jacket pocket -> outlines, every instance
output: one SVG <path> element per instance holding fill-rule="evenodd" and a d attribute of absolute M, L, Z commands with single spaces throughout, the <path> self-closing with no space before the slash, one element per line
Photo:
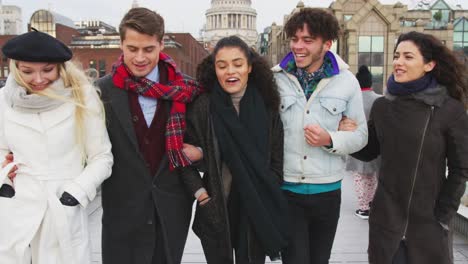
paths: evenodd
<path fill-rule="evenodd" d="M 83 221 L 83 212 L 81 208 L 82 207 L 78 205 L 76 206 L 69 206 L 63 205 L 63 210 L 64 210 L 67 217 L 68 223 L 68 225 L 72 246 L 76 246 L 86 241 L 84 235 L 85 230 L 86 226 Z"/>
<path fill-rule="evenodd" d="M 292 112 L 293 105 L 297 102 L 297 98 L 298 97 L 289 95 L 290 96 L 285 96 L 281 97 L 280 112 L 281 117 L 283 125 L 283 127 L 285 130 L 291 127 L 291 126 L 294 122 L 294 120 L 295 116 L 293 110 Z"/>
<path fill-rule="evenodd" d="M 328 97 L 323 97 L 319 99 L 321 107 L 321 119 L 326 129 L 330 131 L 337 131 L 340 121 L 343 115 L 343 113 L 346 109 L 347 102 L 343 99 Z"/>

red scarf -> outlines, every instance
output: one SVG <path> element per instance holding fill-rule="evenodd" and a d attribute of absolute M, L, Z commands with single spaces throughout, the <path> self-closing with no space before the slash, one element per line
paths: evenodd
<path fill-rule="evenodd" d="M 122 54 L 119 59 L 113 66 L 113 82 L 116 87 L 147 97 L 165 100 L 172 101 L 172 105 L 166 127 L 165 135 L 166 137 L 166 149 L 169 159 L 171 170 L 177 167 L 183 167 L 191 164 L 190 158 L 186 157 L 182 150 L 183 146 L 183 140 L 186 124 L 185 120 L 186 104 L 192 102 L 202 91 L 199 87 L 197 82 L 191 80 L 183 79 L 181 72 L 177 70 L 175 63 L 167 54 L 159 53 L 159 60 L 167 64 L 168 80 L 168 84 L 166 85 L 154 82 L 144 77 L 135 77 L 124 63 Z"/>

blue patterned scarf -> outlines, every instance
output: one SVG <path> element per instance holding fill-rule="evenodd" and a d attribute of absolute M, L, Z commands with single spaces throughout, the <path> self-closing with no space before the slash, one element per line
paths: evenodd
<path fill-rule="evenodd" d="M 339 73 L 339 69 L 336 60 L 334 56 L 331 52 L 327 52 L 325 55 L 323 64 L 321 66 L 317 71 L 310 73 L 305 69 L 297 67 L 294 59 L 294 55 L 290 52 L 285 57 L 280 64 L 281 69 L 282 68 L 287 72 L 293 74 L 298 80 L 302 88 L 307 99 L 309 99 L 312 94 L 315 90 L 319 82 L 324 78 L 328 78 Z"/>

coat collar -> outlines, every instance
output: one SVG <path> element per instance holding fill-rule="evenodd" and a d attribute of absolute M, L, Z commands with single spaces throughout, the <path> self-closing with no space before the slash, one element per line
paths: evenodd
<path fill-rule="evenodd" d="M 385 98 L 389 99 L 391 102 L 399 97 L 407 97 L 412 98 L 418 101 L 420 101 L 430 106 L 434 106 L 441 107 L 449 95 L 446 87 L 439 84 L 433 88 L 423 90 L 419 92 L 405 96 L 396 96 L 392 95 L 386 91 L 385 94 Z"/>
<path fill-rule="evenodd" d="M 27 127 L 42 133 L 61 122 L 62 122 L 70 118 L 74 118 L 75 107 L 72 103 L 66 102 L 54 110 L 42 112 L 40 115 L 32 113 L 17 111 L 7 106 L 3 108 L 5 119 L 11 122 L 18 124 L 22 126 Z M 1 96 L 3 101 L 5 100 L 3 90 Z"/>

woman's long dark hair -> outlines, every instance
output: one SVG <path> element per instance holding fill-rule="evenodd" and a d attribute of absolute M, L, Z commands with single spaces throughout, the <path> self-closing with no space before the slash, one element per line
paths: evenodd
<path fill-rule="evenodd" d="M 464 64 L 462 64 L 460 60 L 456 58 L 455 54 L 450 50 L 437 38 L 429 34 L 412 31 L 399 36 L 395 49 L 398 45 L 400 43 L 404 41 L 411 41 L 417 46 L 423 57 L 425 64 L 433 60 L 436 64 L 434 68 L 431 72 L 439 84 L 446 86 L 450 95 L 454 98 L 464 103 L 466 109 L 468 108 L 467 99 L 468 94 L 467 71 Z"/>
<path fill-rule="evenodd" d="M 218 41 L 212 53 L 205 58 L 197 67 L 197 74 L 196 72 L 197 81 L 209 92 L 211 88 L 218 81 L 216 75 L 214 61 L 216 56 L 220 49 L 227 47 L 239 48 L 245 55 L 248 63 L 253 69 L 249 74 L 248 83 L 252 83 L 259 91 L 267 107 L 275 111 L 278 111 L 279 107 L 280 98 L 276 83 L 269 65 L 258 53 L 248 47 L 248 46 L 243 40 L 236 36 L 229 36 Z"/>

